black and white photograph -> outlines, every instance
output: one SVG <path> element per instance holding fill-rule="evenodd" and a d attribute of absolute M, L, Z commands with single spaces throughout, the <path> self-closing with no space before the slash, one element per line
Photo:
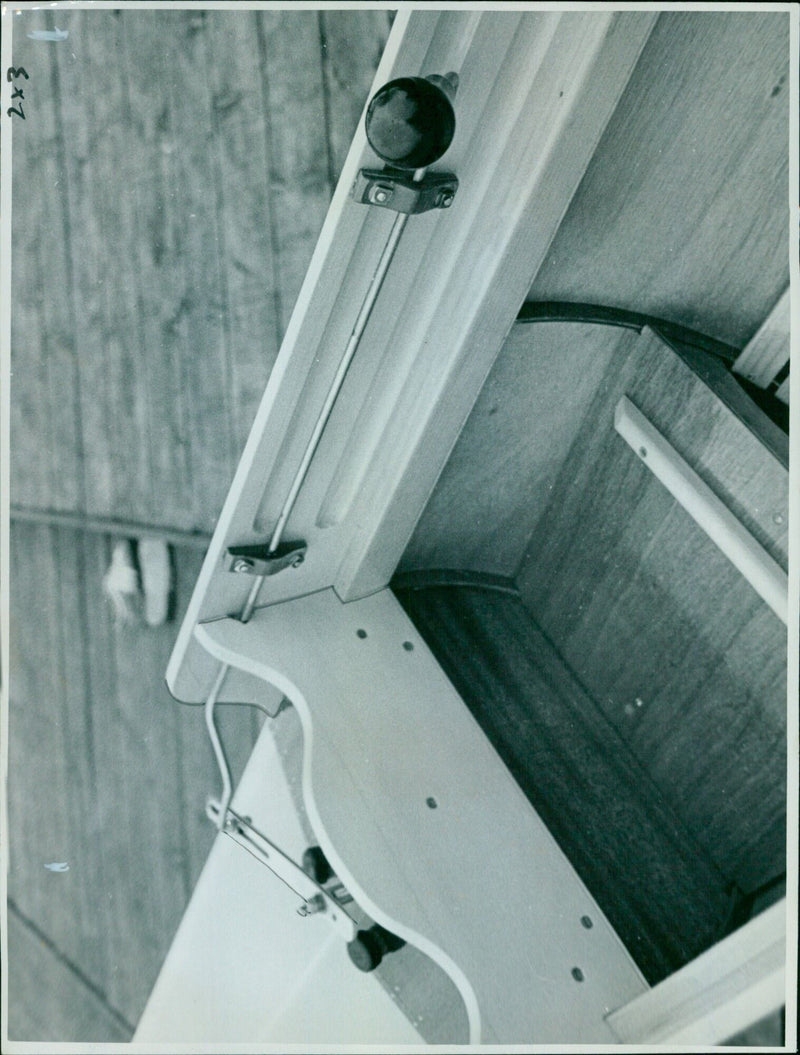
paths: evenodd
<path fill-rule="evenodd" d="M 2 806 L 0 813 L 0 1047 L 5 1052 L 561 1051 L 797 1051 L 798 646 L 800 639 L 798 388 L 789 363 L 800 325 L 800 8 L 796 3 L 144 2 L 3 2 L 0 134 L 0 566 Z"/>

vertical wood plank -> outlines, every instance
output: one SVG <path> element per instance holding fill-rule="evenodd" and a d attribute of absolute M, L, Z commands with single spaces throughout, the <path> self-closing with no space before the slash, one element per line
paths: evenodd
<path fill-rule="evenodd" d="M 262 11 L 257 22 L 261 69 L 263 105 L 268 125 L 269 174 L 273 218 L 273 250 L 280 286 L 279 320 L 282 335 L 285 330 L 323 223 L 332 191 L 329 180 L 325 107 L 317 14 L 311 11 Z"/>
<path fill-rule="evenodd" d="M 330 179 L 333 186 L 340 173 L 355 131 L 368 100 L 368 94 L 391 27 L 391 13 L 384 9 L 380 10 L 345 11 L 323 10 L 319 12 L 319 28 L 322 53 L 322 66 L 327 125 Z"/>
<path fill-rule="evenodd" d="M 9 1040 L 18 1041 L 93 1043 L 122 1043 L 131 1039 L 134 1027 L 109 1005 L 103 994 L 53 946 L 37 927 L 23 917 L 14 906 L 10 906 L 6 917 L 9 955 L 7 1022 Z"/>
<path fill-rule="evenodd" d="M 261 13 L 214 11 L 207 14 L 206 27 L 208 77 L 211 92 L 212 152 L 217 175 L 217 204 L 220 226 L 224 234 L 222 264 L 230 361 L 231 398 L 236 456 L 244 445 L 279 347 L 282 324 L 279 315 L 279 279 L 272 234 L 276 224 L 269 177 L 271 159 L 268 149 L 268 115 L 263 111 L 257 24 Z"/>
<path fill-rule="evenodd" d="M 193 527 L 209 529 L 215 522 L 236 463 L 232 439 L 229 338 L 225 316 L 225 285 L 221 262 L 225 252 L 225 232 L 221 226 L 218 204 L 220 182 L 213 151 L 212 101 L 208 79 L 209 59 L 206 40 L 208 13 L 197 11 L 159 11 L 157 28 L 164 42 L 165 73 L 161 80 L 174 152 L 174 221 L 181 234 L 181 268 L 187 295 L 180 323 L 186 344 L 183 381 L 186 391 L 187 429 L 192 445 Z"/>
<path fill-rule="evenodd" d="M 22 674 L 12 697 L 9 783 L 10 858 L 9 893 L 71 960 L 82 965 L 87 976 L 101 984 L 107 975 L 106 945 L 98 909 L 97 814 L 95 768 L 91 745 L 91 714 L 85 652 L 85 626 L 77 584 L 83 580 L 83 563 L 78 536 L 71 532 L 28 526 L 15 528 L 15 567 L 31 570 L 16 574 L 12 582 L 14 657 L 12 681 Z M 48 871 L 46 864 L 66 863 L 67 871 Z"/>
<path fill-rule="evenodd" d="M 126 191 L 135 211 L 136 224 L 130 242 L 130 258 L 120 264 L 137 296 L 136 352 L 138 359 L 137 385 L 141 387 L 147 431 L 142 456 L 149 464 L 148 489 L 141 515 L 152 522 L 191 528 L 195 525 L 193 502 L 193 439 L 188 419 L 186 369 L 193 356 L 205 355 L 205 349 L 189 346 L 185 325 L 190 281 L 184 256 L 185 209 L 176 158 L 178 147 L 167 85 L 172 82 L 173 22 L 169 13 L 152 11 L 117 11 L 120 25 L 119 75 L 122 85 L 127 133 L 135 138 L 136 149 L 128 151 Z M 196 130 L 202 138 L 203 126 Z"/>

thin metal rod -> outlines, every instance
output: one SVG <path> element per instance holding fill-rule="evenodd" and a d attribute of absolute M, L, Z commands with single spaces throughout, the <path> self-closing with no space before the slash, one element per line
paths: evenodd
<path fill-rule="evenodd" d="M 219 813 L 217 819 L 217 828 L 223 830 L 233 792 L 231 773 L 223 745 L 216 726 L 215 715 L 215 707 L 224 680 L 230 668 L 228 664 L 222 663 L 220 667 L 208 697 L 205 704 L 204 713 L 206 725 L 222 780 L 222 792 L 219 803 Z"/>
<path fill-rule="evenodd" d="M 270 553 L 276 549 L 281 541 L 286 524 L 308 471 L 324 430 L 377 298 L 408 218 L 406 214 L 398 213 L 395 219 L 366 295 L 356 320 L 346 348 L 331 385 L 276 523 L 269 545 Z"/>
<path fill-rule="evenodd" d="M 351 332 L 348 342 L 277 520 L 268 547 L 268 552 L 273 553 L 278 549 L 287 523 L 349 368 L 369 319 L 408 219 L 408 214 L 397 213 Z M 222 662 L 205 705 L 205 720 L 222 779 L 223 788 L 217 819 L 218 830 L 224 827 L 233 793 L 230 770 L 216 725 L 215 708 L 218 696 L 231 665 Z M 256 576 L 239 617 L 241 623 L 247 623 L 252 616 L 265 576 Z M 419 183 L 424 177 L 426 168 L 414 171 L 413 180 Z"/>

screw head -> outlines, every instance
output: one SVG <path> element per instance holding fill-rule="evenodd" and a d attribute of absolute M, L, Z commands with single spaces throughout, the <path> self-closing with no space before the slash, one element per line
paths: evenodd
<path fill-rule="evenodd" d="M 298 553 L 293 560 L 291 566 L 294 568 L 298 567 L 304 563 L 304 554 Z"/>
<path fill-rule="evenodd" d="M 384 204 L 389 201 L 392 192 L 388 188 L 381 186 L 376 186 L 372 188 L 370 197 L 373 203 L 380 204 Z"/>
<path fill-rule="evenodd" d="M 247 573 L 252 569 L 254 565 L 252 561 L 246 558 L 237 558 L 233 563 L 231 569 L 234 573 Z"/>
<path fill-rule="evenodd" d="M 454 200 L 454 193 L 450 190 L 443 190 L 440 194 L 438 204 L 440 208 L 449 208 L 452 204 Z"/>

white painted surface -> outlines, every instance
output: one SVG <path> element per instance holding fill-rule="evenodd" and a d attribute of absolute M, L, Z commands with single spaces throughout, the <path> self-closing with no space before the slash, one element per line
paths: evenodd
<path fill-rule="evenodd" d="M 374 976 L 362 973 L 351 964 L 341 937 L 321 915 L 303 919 L 295 913 L 301 899 L 231 839 L 219 834 L 134 1036 L 135 1043 L 252 1044 L 420 1044 L 420 1037 Z M 306 845 L 273 739 L 266 723 L 233 801 L 237 810 L 246 815 L 298 861 Z"/>
<path fill-rule="evenodd" d="M 467 1006 L 473 1040 L 504 1043 L 602 1042 L 614 1039 L 604 1020 L 608 1012 L 646 989 L 646 984 L 621 942 L 389 590 L 344 605 L 330 589 L 258 611 L 246 625 L 230 618 L 199 625 L 197 640 L 218 659 L 272 683 L 293 702 L 302 720 L 305 742 L 302 792 L 315 835 L 335 870 L 370 916 L 423 951 L 451 975 Z M 593 919 L 591 930 L 581 924 L 582 915 Z M 582 971 L 583 981 L 573 978 L 574 967 Z"/>
<path fill-rule="evenodd" d="M 375 86 L 400 74 L 457 71 L 457 129 L 451 148 L 434 170 L 454 170 L 461 183 L 453 206 L 410 219 L 286 530 L 285 541 L 301 537 L 309 544 L 304 565 L 266 580 L 258 603 L 271 604 L 333 585 L 344 599 L 362 596 L 386 585 L 513 320 L 655 21 L 655 12 L 423 10 L 398 14 Z M 348 193 L 360 166 L 375 163 L 360 127 L 346 163 L 323 232 L 197 584 L 168 669 L 168 684 L 179 699 L 202 701 L 214 680 L 215 666 L 192 639 L 195 623 L 241 610 L 250 582 L 223 569 L 226 546 L 268 540 L 338 365 L 395 214 L 352 202 Z M 254 686 L 233 675 L 226 684 L 224 699 L 250 698 Z"/>
<path fill-rule="evenodd" d="M 620 1041 L 627 1044 L 718 1045 L 786 1004 L 786 903 L 784 899 L 761 914 L 645 994 L 609 1016 L 609 1022 Z"/>
<path fill-rule="evenodd" d="M 722 552 L 734 565 L 785 624 L 788 617 L 788 576 L 697 473 L 689 465 L 626 396 L 617 405 L 615 413 L 615 428 L 659 480 Z"/>

